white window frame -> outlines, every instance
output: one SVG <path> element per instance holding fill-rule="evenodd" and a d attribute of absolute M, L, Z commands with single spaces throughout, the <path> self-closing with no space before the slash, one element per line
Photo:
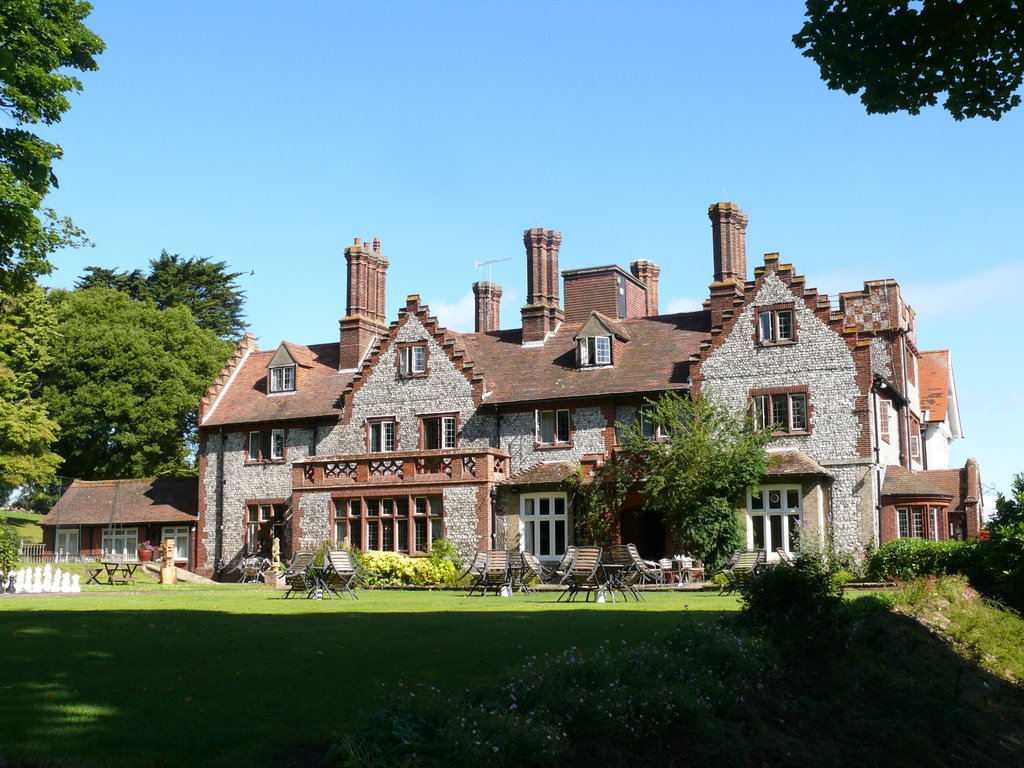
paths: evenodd
<path fill-rule="evenodd" d="M 579 338 L 577 343 L 578 363 L 580 367 L 595 367 L 612 365 L 612 347 L 611 336 L 601 335 L 603 336 L 592 336 Z"/>
<path fill-rule="evenodd" d="M 161 543 L 171 537 L 174 541 L 174 560 L 188 560 L 189 556 L 189 526 L 183 525 L 181 526 L 163 526 L 161 532 Z"/>
<path fill-rule="evenodd" d="M 252 431 L 248 432 L 248 460 L 252 462 L 263 461 L 281 461 L 285 459 L 286 439 L 286 430 L 282 428 L 274 428 L 270 430 Z M 269 455 L 264 454 L 263 438 L 269 431 Z"/>
<path fill-rule="evenodd" d="M 453 449 L 457 447 L 457 421 L 454 415 L 421 416 L 421 421 L 423 432 L 423 448 L 428 450 L 447 449 Z M 437 422 L 438 436 L 439 445 L 431 449 L 427 444 L 427 422 Z"/>
<path fill-rule="evenodd" d="M 426 353 L 427 349 L 426 344 L 414 344 L 399 349 L 400 363 L 400 375 L 405 376 L 414 376 L 427 373 L 426 360 Z"/>
<path fill-rule="evenodd" d="M 270 368 L 270 393 L 279 393 L 295 391 L 296 387 L 295 366 L 282 366 Z"/>
<path fill-rule="evenodd" d="M 752 398 L 755 423 L 758 427 L 771 427 L 774 433 L 793 433 L 802 434 L 810 431 L 810 423 L 808 409 L 808 392 L 790 392 L 784 393 L 756 395 Z M 786 417 L 785 423 L 775 421 L 775 402 L 785 397 Z M 794 417 L 798 409 L 802 411 L 800 420 Z M 802 403 L 799 409 L 794 406 L 794 402 Z"/>
<path fill-rule="evenodd" d="M 550 446 L 566 446 L 571 444 L 571 418 L 569 409 L 559 409 L 543 410 L 537 409 L 535 413 L 535 441 L 537 445 Z M 546 417 L 550 414 L 551 423 L 551 440 L 545 440 L 544 430 Z M 564 432 L 560 429 L 564 424 Z"/>
<path fill-rule="evenodd" d="M 380 419 L 368 422 L 368 448 L 370 453 L 385 453 L 396 451 L 395 429 L 396 423 L 394 419 Z"/>
<path fill-rule="evenodd" d="M 101 546 L 104 553 L 122 557 L 128 559 L 136 559 L 138 547 L 138 528 L 107 528 L 102 529 Z"/>
<path fill-rule="evenodd" d="M 746 536 L 748 549 L 762 548 L 766 550 L 767 560 L 777 560 L 776 547 L 780 546 L 789 554 L 799 553 L 799 531 L 794 527 L 802 524 L 804 518 L 802 486 L 793 484 L 771 484 L 748 489 L 746 503 Z M 779 530 L 780 542 L 772 541 L 771 517 L 780 517 Z M 755 525 L 762 525 L 760 538 L 765 547 L 758 547 L 755 542 L 758 538 Z M 790 500 L 792 491 L 796 493 L 796 506 L 792 505 Z M 755 492 L 760 492 L 760 507 L 756 506 Z M 777 506 L 771 494 L 778 494 Z"/>
<path fill-rule="evenodd" d="M 793 309 L 765 309 L 758 311 L 758 341 L 763 344 L 769 344 L 795 341 L 796 337 L 795 326 L 795 313 Z"/>
<path fill-rule="evenodd" d="M 543 561 L 557 561 L 562 557 L 569 543 L 568 508 L 568 501 L 566 492 L 544 492 L 520 495 L 520 549 L 534 554 Z M 543 545 L 546 531 L 546 549 Z M 557 511 L 560 505 L 561 511 Z"/>
<path fill-rule="evenodd" d="M 80 544 L 79 527 L 57 527 L 55 534 L 55 553 L 76 556 L 81 553 Z"/>

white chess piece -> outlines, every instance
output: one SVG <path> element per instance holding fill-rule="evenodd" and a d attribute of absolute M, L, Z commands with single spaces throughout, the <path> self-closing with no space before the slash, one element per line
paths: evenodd
<path fill-rule="evenodd" d="M 64 572 L 60 581 L 60 593 L 67 593 L 71 591 L 71 576 L 70 572 Z"/>
<path fill-rule="evenodd" d="M 60 591 L 61 582 L 62 574 L 62 569 L 58 567 L 54 572 L 52 578 L 50 585 L 50 591 L 55 593 Z"/>
<path fill-rule="evenodd" d="M 20 569 L 22 570 L 17 571 L 15 579 L 15 592 L 20 593 L 24 591 L 25 575 L 25 569 Z"/>
<path fill-rule="evenodd" d="M 77 573 L 72 576 L 70 592 L 74 593 L 78 593 L 82 591 L 80 584 L 80 577 Z"/>
<path fill-rule="evenodd" d="M 42 569 L 37 566 L 34 570 L 34 576 L 32 586 L 30 591 L 34 593 L 38 593 L 42 591 Z"/>

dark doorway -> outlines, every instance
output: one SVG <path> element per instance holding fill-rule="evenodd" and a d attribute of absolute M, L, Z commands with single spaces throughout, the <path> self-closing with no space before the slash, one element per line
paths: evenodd
<path fill-rule="evenodd" d="M 642 558 L 649 560 L 657 560 L 666 556 L 666 529 L 661 515 L 655 512 L 645 510 L 641 507 L 631 507 L 621 511 L 620 520 L 621 542 L 626 543 L 635 543 Z"/>

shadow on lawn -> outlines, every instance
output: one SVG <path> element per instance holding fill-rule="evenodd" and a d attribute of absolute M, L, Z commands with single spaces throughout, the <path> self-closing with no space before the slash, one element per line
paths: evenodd
<path fill-rule="evenodd" d="M 355 612 L 336 600 L 329 612 L 272 615 L 180 610 L 29 611 L 0 613 L 0 636 L 5 638 L 0 656 L 0 722 L 6 724 L 0 736 L 0 759 L 23 758 L 45 764 L 74 757 L 74 765 L 108 765 L 112 761 L 180 766 L 183 745 L 189 745 L 189 765 L 221 765 L 245 755 L 247 766 L 281 764 L 274 758 L 293 745 L 325 746 L 333 733 L 353 727 L 358 709 L 379 707 L 404 686 L 433 685 L 449 688 L 474 685 L 517 667 L 525 657 L 563 651 L 567 647 L 592 648 L 604 641 L 623 644 L 718 615 L 674 611 L 636 612 L 620 610 L 516 610 L 514 603 L 497 610 L 493 598 L 480 604 L 482 612 Z"/>
<path fill-rule="evenodd" d="M 452 692 L 495 685 L 533 656 L 557 655 L 572 645 L 584 653 L 601 646 L 628 647 L 640 640 L 694 634 L 699 626 L 721 621 L 721 631 L 746 636 L 735 615 L 717 611 L 521 610 L 513 603 L 481 602 L 481 609 L 449 610 L 377 612 L 365 604 L 339 603 L 329 611 L 243 614 L 206 610 L 0 611 L 0 685 L 0 758 L 27 760 L 23 766 L 60 763 L 87 767 L 120 764 L 163 766 L 248 766 L 315 765 L 336 732 L 347 732 L 410 689 L 432 685 Z M 920 765 L 941 756 L 938 766 L 1023 765 L 1021 692 L 963 661 L 914 622 L 871 606 L 869 600 L 853 610 L 850 646 L 816 663 L 748 639 L 750 653 L 765 653 L 765 661 L 738 692 L 726 690 L 711 719 L 724 744 L 690 744 L 685 730 L 674 730 L 671 740 L 690 765 L 752 749 L 735 765 L 755 756 L 765 764 Z M 714 666 L 717 657 L 697 651 L 677 657 L 678 665 Z"/>

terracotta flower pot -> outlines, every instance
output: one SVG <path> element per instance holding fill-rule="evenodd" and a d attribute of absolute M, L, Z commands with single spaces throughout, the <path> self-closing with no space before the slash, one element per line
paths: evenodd
<path fill-rule="evenodd" d="M 149 549 L 140 549 L 138 552 L 139 561 L 143 562 L 147 562 L 151 561 L 151 553 Z"/>

